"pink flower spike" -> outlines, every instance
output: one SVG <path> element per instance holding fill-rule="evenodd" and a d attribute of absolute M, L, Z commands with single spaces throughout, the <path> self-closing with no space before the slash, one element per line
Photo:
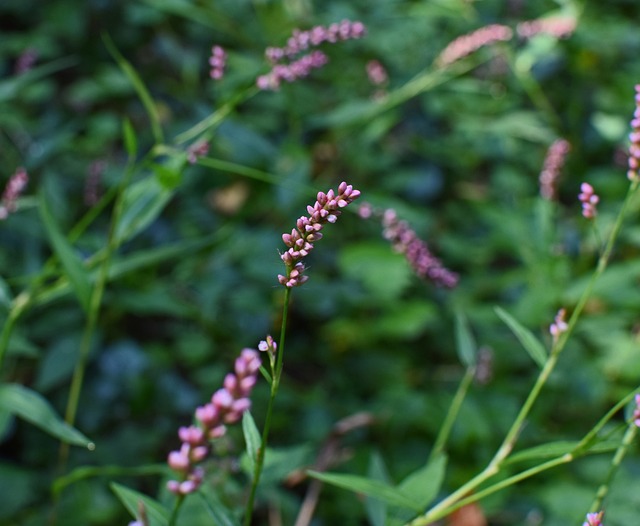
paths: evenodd
<path fill-rule="evenodd" d="M 632 131 L 630 135 L 629 158 L 629 168 L 627 174 L 628 179 L 633 182 L 637 182 L 640 181 L 640 176 L 638 170 L 640 167 L 640 83 L 634 87 L 636 92 L 635 99 L 635 104 L 636 104 L 633 117 L 631 123 Z"/>
<path fill-rule="evenodd" d="M 594 218 L 597 214 L 596 206 L 599 201 L 599 196 L 595 194 L 592 186 L 585 182 L 581 184 L 581 192 L 578 197 L 582 204 L 582 214 L 585 218 L 590 219 Z"/>
<path fill-rule="evenodd" d="M 634 424 L 638 427 L 640 427 L 640 394 L 636 394 L 635 397 L 636 408 L 634 409 L 633 418 Z"/>
<path fill-rule="evenodd" d="M 601 511 L 597 513 L 588 513 L 586 517 L 586 521 L 583 524 L 583 526 L 603 526 L 602 520 L 604 512 L 602 511 Z"/>

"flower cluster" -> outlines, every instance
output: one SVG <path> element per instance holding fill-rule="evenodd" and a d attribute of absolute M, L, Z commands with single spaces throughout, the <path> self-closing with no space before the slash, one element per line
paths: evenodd
<path fill-rule="evenodd" d="M 384 67 L 379 61 L 375 60 L 370 60 L 366 65 L 366 70 L 369 81 L 375 86 L 380 86 L 385 85 L 388 81 L 388 75 Z"/>
<path fill-rule="evenodd" d="M 311 70 L 324 66 L 328 61 L 327 55 L 317 50 L 293 60 L 299 54 L 324 43 L 335 43 L 346 40 L 362 38 L 367 32 L 363 22 L 344 20 L 339 23 L 334 23 L 327 27 L 317 26 L 307 31 L 294 30 L 293 35 L 287 40 L 287 45 L 281 48 L 269 47 L 265 51 L 266 58 L 272 63 L 272 69 L 268 74 L 258 77 L 256 84 L 262 90 L 277 90 L 282 81 L 292 82 L 309 74 Z M 287 59 L 290 63 L 281 63 Z"/>
<path fill-rule="evenodd" d="M 210 402 L 196 409 L 195 418 L 198 424 L 180 428 L 178 434 L 182 444 L 180 450 L 171 452 L 168 457 L 168 465 L 181 475 L 181 480 L 170 480 L 167 484 L 168 490 L 178 495 L 186 495 L 198 489 L 204 477 L 204 470 L 198 464 L 206 458 L 210 451 L 209 441 L 223 436 L 226 432 L 226 425 L 238 422 L 244 412 L 250 408 L 251 403 L 248 397 L 257 380 L 257 373 L 261 364 L 258 352 L 252 349 L 244 349 L 235 362 L 235 374 L 229 373 L 224 380 L 223 387 L 214 393 Z"/>
<path fill-rule="evenodd" d="M 566 309 L 562 308 L 558 311 L 553 323 L 551 324 L 549 330 L 553 338 L 554 342 L 557 341 L 560 335 L 568 330 L 568 325 L 566 322 Z"/>
<path fill-rule="evenodd" d="M 512 29 L 507 26 L 499 24 L 493 24 L 481 28 L 471 33 L 459 37 L 452 41 L 439 55 L 436 59 L 436 63 L 441 66 L 447 66 L 474 52 L 482 47 L 501 41 L 507 41 L 511 40 L 513 33 Z"/>
<path fill-rule="evenodd" d="M 585 182 L 581 184 L 581 192 L 578 197 L 582 204 L 582 214 L 585 218 L 590 219 L 594 218 L 597 214 L 596 206 L 599 201 L 599 196 L 595 194 L 592 186 Z"/>
<path fill-rule="evenodd" d="M 583 526 L 603 526 L 602 520 L 604 512 L 602 511 L 601 511 L 597 513 L 588 513 L 586 517 L 586 521 L 583 524 Z"/>
<path fill-rule="evenodd" d="M 638 427 L 640 427 L 640 394 L 636 394 L 635 397 L 635 402 L 636 406 L 633 413 L 633 418 L 634 424 Z"/>
<path fill-rule="evenodd" d="M 321 231 L 325 223 L 335 223 L 341 213 L 340 209 L 345 207 L 359 197 L 360 191 L 343 181 L 339 186 L 336 194 L 331 188 L 327 193 L 319 192 L 315 204 L 306 208 L 310 217 L 302 216 L 297 220 L 295 229 L 282 235 L 283 241 L 288 248 L 281 256 L 286 268 L 286 275 L 278 275 L 278 281 L 287 288 L 298 286 L 307 281 L 308 276 L 303 275 L 305 267 L 301 260 L 310 253 L 314 246 L 314 242 L 322 238 Z"/>
<path fill-rule="evenodd" d="M 523 38 L 530 38 L 539 34 L 544 34 L 552 36 L 559 39 L 568 37 L 576 30 L 577 22 L 575 18 L 566 16 L 558 16 L 553 17 L 522 22 L 517 25 L 516 30 L 519 36 Z"/>
<path fill-rule="evenodd" d="M 432 254 L 425 242 L 421 240 L 405 221 L 399 220 L 394 209 L 387 209 L 382 212 L 375 210 L 369 203 L 364 203 L 359 210 L 359 214 L 364 220 L 374 216 L 381 217 L 384 238 L 391 242 L 394 249 L 403 254 L 418 277 L 430 280 L 436 285 L 454 289 L 460 279 L 458 275 L 444 267 L 441 261 Z"/>
<path fill-rule="evenodd" d="M 9 215 L 15 211 L 17 206 L 17 200 L 25 188 L 28 182 L 28 174 L 24 168 L 21 167 L 16 169 L 15 173 L 10 178 L 4 190 L 0 203 L 0 220 L 6 219 Z"/>
<path fill-rule="evenodd" d="M 632 131 L 629 137 L 631 143 L 629 150 L 628 168 L 627 176 L 630 181 L 640 181 L 640 176 L 638 172 L 640 165 L 640 84 L 635 86 L 635 100 L 636 106 L 633 117 L 631 121 L 631 125 Z"/>
<path fill-rule="evenodd" d="M 209 152 L 210 146 L 209 142 L 205 140 L 201 140 L 191 145 L 187 150 L 187 159 L 190 164 L 195 164 L 198 158 L 205 156 Z"/>
<path fill-rule="evenodd" d="M 556 198 L 557 190 L 557 183 L 560 173 L 565 161 L 566 156 L 570 150 L 570 144 L 565 139 L 558 139 L 552 143 L 547 152 L 543 167 L 539 177 L 540 193 L 543 198 L 548 200 L 552 200 Z"/>
<path fill-rule="evenodd" d="M 221 79 L 224 75 L 225 68 L 227 55 L 224 49 L 218 45 L 214 45 L 211 50 L 211 55 L 209 59 L 209 63 L 211 67 L 210 73 L 210 77 L 215 80 Z"/>

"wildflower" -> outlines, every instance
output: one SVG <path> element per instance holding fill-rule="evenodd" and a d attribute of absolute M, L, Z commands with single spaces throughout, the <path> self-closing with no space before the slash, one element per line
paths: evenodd
<path fill-rule="evenodd" d="M 190 164 L 195 164 L 198 158 L 205 156 L 209 151 L 210 146 L 209 141 L 203 140 L 195 143 L 190 146 L 187 150 L 187 159 Z"/>
<path fill-rule="evenodd" d="M 582 204 L 582 214 L 585 218 L 590 219 L 594 218 L 597 214 L 596 206 L 599 201 L 599 196 L 594 193 L 594 188 L 589 184 L 584 181 L 581 185 L 581 192 L 578 197 Z"/>
<path fill-rule="evenodd" d="M 372 60 L 366 63 L 366 69 L 369 80 L 373 85 L 378 86 L 385 85 L 388 81 L 388 76 L 386 71 L 384 67 L 378 60 Z"/>
<path fill-rule="evenodd" d="M 317 26 L 307 31 L 294 30 L 286 45 L 282 48 L 270 47 L 265 50 L 265 56 L 272 65 L 271 71 L 267 74 L 258 77 L 256 81 L 258 88 L 265 90 L 278 90 L 282 80 L 292 82 L 309 75 L 312 70 L 324 66 L 328 61 L 328 57 L 320 51 L 314 51 L 295 58 L 302 53 L 325 42 L 334 43 L 351 39 L 358 39 L 366 35 L 366 28 L 361 22 L 344 20 L 339 23 L 334 23 L 327 27 Z M 288 63 L 282 63 L 285 59 Z"/>
<path fill-rule="evenodd" d="M 558 139 L 552 143 L 547 152 L 543 167 L 539 177 L 540 193 L 543 198 L 548 200 L 552 200 L 556 197 L 557 191 L 557 182 L 566 157 L 570 149 L 570 144 L 565 139 Z"/>
<path fill-rule="evenodd" d="M 522 22 L 517 25 L 516 30 L 519 36 L 523 38 L 531 38 L 536 35 L 541 34 L 546 34 L 559 39 L 568 37 L 576 30 L 577 22 L 575 18 L 566 16 L 557 16 L 543 19 L 538 19 Z"/>
<path fill-rule="evenodd" d="M 474 52 L 482 47 L 501 41 L 507 41 L 511 39 L 513 35 L 512 29 L 507 26 L 496 24 L 492 24 L 479 29 L 471 33 L 459 37 L 452 41 L 439 55 L 436 59 L 436 63 L 441 66 L 447 66 Z"/>
<path fill-rule="evenodd" d="M 602 511 L 601 511 L 597 513 L 589 513 L 585 516 L 587 520 L 583 523 L 583 526 L 603 526 L 602 520 L 604 512 Z"/>
<path fill-rule="evenodd" d="M 631 124 L 632 131 L 629 137 L 631 143 L 629 149 L 628 169 L 627 176 L 630 181 L 639 181 L 640 177 L 638 170 L 640 167 L 640 84 L 639 84 L 634 87 L 636 92 L 635 99 L 636 106 Z"/>
<path fill-rule="evenodd" d="M 22 52 L 17 59 L 15 65 L 14 70 L 17 75 L 23 74 L 31 70 L 38 58 L 38 53 L 36 49 L 32 48 L 28 48 Z"/>
<path fill-rule="evenodd" d="M 553 338 L 553 341 L 556 342 L 561 334 L 568 330 L 568 325 L 565 320 L 566 314 L 566 309 L 562 308 L 558 311 L 553 323 L 551 324 L 549 330 Z"/>
<path fill-rule="evenodd" d="M 210 77 L 215 80 L 221 79 L 224 75 L 224 70 L 225 70 L 227 54 L 223 48 L 217 45 L 214 45 L 211 50 L 211 55 L 209 59 L 209 63 L 211 67 L 210 73 Z"/>
<path fill-rule="evenodd" d="M 635 400 L 636 406 L 634 410 L 633 417 L 634 424 L 638 427 L 640 427 L 640 394 L 636 394 L 635 396 Z"/>
<path fill-rule="evenodd" d="M 168 490 L 178 495 L 186 495 L 197 490 L 204 477 L 204 469 L 196 465 L 204 460 L 210 452 L 209 441 L 223 436 L 226 432 L 226 425 L 239 421 L 243 413 L 250 408 L 249 394 L 257 381 L 257 373 L 261 364 L 258 352 L 252 349 L 244 349 L 236 360 L 233 374 L 229 374 L 225 377 L 222 388 L 214 393 L 210 402 L 196 409 L 195 414 L 196 425 L 180 428 L 178 434 L 182 444 L 179 450 L 171 452 L 168 456 L 168 465 L 182 476 L 179 480 L 170 480 L 167 484 Z"/>
<path fill-rule="evenodd" d="M 6 219 L 9 215 L 15 211 L 17 206 L 17 200 L 28 183 L 28 175 L 25 169 L 19 166 L 11 177 L 8 182 L 4 190 L 0 203 L 0 220 Z"/>
<path fill-rule="evenodd" d="M 327 193 L 319 192 L 317 196 L 317 200 L 313 206 L 306 206 L 310 217 L 302 216 L 296 221 L 296 228 L 289 233 L 283 233 L 282 238 L 288 249 L 280 256 L 286 267 L 286 275 L 278 275 L 278 281 L 287 288 L 298 286 L 307 281 L 308 276 L 303 275 L 305 267 L 302 261 L 311 251 L 314 247 L 314 243 L 323 237 L 321 231 L 325 223 L 335 223 L 341 213 L 340 209 L 345 207 L 359 197 L 360 191 L 343 181 L 339 186 L 337 194 L 331 189 Z"/>
<path fill-rule="evenodd" d="M 415 232 L 409 226 L 407 222 L 399 220 L 394 209 L 386 209 L 382 215 L 383 235 L 397 251 L 403 253 L 416 274 L 421 278 L 431 280 L 434 284 L 448 288 L 453 288 L 457 285 L 459 278 L 457 274 L 445 268 L 440 260 L 431 253 L 426 243 L 419 238 Z"/>

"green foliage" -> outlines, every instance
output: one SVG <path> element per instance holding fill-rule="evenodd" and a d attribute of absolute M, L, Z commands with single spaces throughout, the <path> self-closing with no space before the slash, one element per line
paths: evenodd
<path fill-rule="evenodd" d="M 638 8 L 633 3 L 412 1 L 301 1 L 89 0 L 8 0 L 0 3 L 0 153 L 3 185 L 18 166 L 26 167 L 30 180 L 15 212 L 0 223 L 0 488 L 0 524 L 44 524 L 52 513 L 60 524 L 125 524 L 144 501 L 152 524 L 168 524 L 174 499 L 163 490 L 168 471 L 157 466 L 180 444 L 176 432 L 221 384 L 237 353 L 271 334 L 278 340 L 283 292 L 275 277 L 282 272 L 280 233 L 289 231 L 318 193 L 347 180 L 377 209 L 394 208 L 443 263 L 460 275 L 460 286 L 450 292 L 417 279 L 403 256 L 389 248 L 376 217 L 364 222 L 348 208 L 308 257 L 309 282 L 293 292 L 288 316 L 287 351 L 256 503 L 255 524 L 267 523 L 267 513 L 279 513 L 283 524 L 293 524 L 307 487 L 306 470 L 325 485 L 314 514 L 314 524 L 402 524 L 444 499 L 488 465 L 552 352 L 548 327 L 560 307 L 575 310 L 612 230 L 627 187 L 625 152 L 635 84 L 640 83 Z M 577 459 L 487 495 L 480 503 L 492 524 L 519 524 L 539 512 L 545 525 L 580 523 L 623 440 L 621 401 L 639 384 L 638 305 L 639 200 L 633 199 L 607 268 L 594 286 L 570 340 L 518 435 L 518 445 L 497 476 L 477 489 L 482 492 L 523 471 L 575 452 Z M 179 517 L 186 524 L 240 524 L 262 438 L 270 392 L 265 378 L 260 378 L 241 429 L 232 427 L 205 466 L 208 476 L 199 496 L 187 499 Z M 276 92 L 258 91 L 254 79 L 269 70 L 264 47 L 284 45 L 292 30 L 347 19 L 363 20 L 368 37 L 323 47 L 330 63 Z M 435 67 L 436 56 L 456 37 L 493 22 L 515 28 L 519 22 L 561 14 L 576 17 L 578 27 L 566 39 L 542 35 L 486 46 L 448 68 Z M 632 523 L 638 511 L 631 492 L 638 450 L 632 443 L 607 500 L 607 526 Z M 553 201 L 540 199 L 538 180 L 548 146 L 561 136 L 572 146 Z M 600 197 L 597 222 L 583 220 L 576 197 L 582 180 L 592 183 Z M 227 73 L 219 82 L 209 78 L 207 59 L 213 43 L 228 50 Z M 385 65 L 390 81 L 378 87 L 369 84 L 364 65 L 373 58 Z M 374 416 L 368 424 L 341 434 L 333 425 L 361 411 Z M 210 141 L 209 153 L 191 165 L 188 149 L 201 140 Z M 36 51 L 34 67 L 20 74 L 16 68 L 23 52 Z M 77 417 L 69 417 L 70 384 L 79 385 Z M 54 438 L 72 446 L 65 463 Z M 436 443 L 444 452 L 421 465 Z M 598 433 L 586 444 L 582 439 L 598 424 Z M 446 422 L 446 445 L 437 442 Z"/>

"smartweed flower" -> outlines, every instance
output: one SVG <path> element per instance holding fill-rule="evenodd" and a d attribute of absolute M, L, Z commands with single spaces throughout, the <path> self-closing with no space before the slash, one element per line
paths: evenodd
<path fill-rule="evenodd" d="M 605 512 L 601 511 L 597 513 L 587 513 L 586 520 L 583 524 L 583 526 L 603 526 L 602 518 Z"/>
<path fill-rule="evenodd" d="M 567 16 L 557 16 L 542 19 L 538 19 L 522 22 L 517 25 L 516 30 L 519 36 L 523 38 L 531 38 L 536 35 L 541 34 L 549 35 L 559 39 L 568 37 L 576 30 L 577 22 L 575 18 Z"/>
<path fill-rule="evenodd" d="M 582 204 L 582 214 L 585 218 L 590 219 L 594 218 L 597 214 L 597 210 L 596 207 L 599 201 L 599 196 L 594 193 L 594 188 L 589 184 L 584 181 L 581 185 L 581 192 L 578 197 Z"/>
<path fill-rule="evenodd" d="M 190 164 L 195 164 L 199 158 L 205 156 L 209 152 L 210 146 L 209 142 L 205 140 L 201 140 L 191 145 L 187 150 L 187 159 Z"/>
<path fill-rule="evenodd" d="M 327 193 L 319 192 L 315 204 L 307 207 L 308 217 L 302 216 L 296 221 L 296 228 L 289 234 L 285 232 L 282 236 L 283 241 L 288 248 L 281 256 L 286 268 L 286 275 L 278 275 L 278 281 L 287 288 L 299 286 L 308 280 L 308 276 L 303 275 L 305 268 L 302 260 L 312 251 L 315 242 L 322 238 L 321 230 L 326 223 L 335 223 L 341 213 L 340 209 L 345 207 L 359 197 L 360 191 L 343 181 L 339 186 L 336 194 L 331 188 Z"/>
<path fill-rule="evenodd" d="M 558 311 L 553 323 L 551 324 L 549 330 L 553 338 L 554 343 L 559 339 L 560 335 L 568 330 L 568 325 L 565 320 L 566 314 L 566 309 L 562 308 Z"/>
<path fill-rule="evenodd" d="M 366 33 L 365 25 L 358 21 L 343 20 L 342 22 L 333 24 L 327 27 L 317 26 L 307 31 L 294 30 L 286 45 L 282 48 L 270 47 L 265 50 L 265 57 L 273 64 L 270 72 L 257 78 L 256 83 L 261 90 L 278 90 L 282 81 L 291 82 L 307 76 L 314 69 L 322 68 L 328 61 L 328 57 L 322 52 L 317 50 L 298 56 L 302 53 L 325 42 L 333 44 L 342 41 L 362 38 Z M 290 61 L 282 64 L 283 60 Z"/>
<path fill-rule="evenodd" d="M 543 167 L 539 177 L 540 193 L 543 198 L 547 200 L 554 200 L 557 196 L 557 183 L 560 173 L 565 161 L 566 156 L 570 150 L 570 144 L 565 139 L 558 139 L 552 143 L 547 152 Z"/>
<path fill-rule="evenodd" d="M 375 86 L 380 86 L 385 85 L 388 81 L 388 76 L 386 71 L 384 67 L 378 60 L 372 60 L 366 63 L 366 71 L 370 82 Z"/>
<path fill-rule="evenodd" d="M 433 255 L 425 242 L 421 240 L 405 221 L 399 220 L 394 209 L 387 209 L 382 212 L 376 210 L 368 203 L 364 203 L 359 210 L 360 217 L 367 219 L 373 216 L 381 217 L 381 221 L 383 228 L 383 237 L 389 241 L 395 250 L 403 254 L 418 277 L 431 281 L 436 285 L 454 289 L 460 279 L 457 274 L 445 268 L 441 261 Z"/>
<path fill-rule="evenodd" d="M 18 198 L 24 190 L 28 182 L 28 174 L 24 168 L 21 167 L 16 169 L 15 173 L 10 178 L 4 190 L 0 203 L 0 220 L 6 219 L 8 216 L 16 210 Z"/>
<path fill-rule="evenodd" d="M 640 168 L 640 84 L 635 86 L 636 93 L 635 98 L 636 107 L 631 122 L 631 126 L 632 130 L 629 137 L 631 143 L 629 149 L 628 169 L 627 176 L 630 181 L 639 181 L 640 177 L 637 170 Z"/>
<path fill-rule="evenodd" d="M 210 77 L 215 80 L 220 80 L 224 75 L 225 68 L 227 55 L 224 49 L 220 46 L 214 45 L 211 50 L 211 55 L 209 59 L 209 63 L 211 67 L 210 73 Z"/>
<path fill-rule="evenodd" d="M 640 394 L 636 394 L 635 397 L 635 402 L 636 406 L 634 410 L 633 417 L 634 424 L 638 427 L 640 427 Z"/>
<path fill-rule="evenodd" d="M 235 362 L 235 371 L 225 377 L 223 387 L 214 393 L 210 402 L 196 409 L 195 414 L 196 425 L 180 428 L 178 434 L 182 444 L 180 450 L 171 452 L 168 457 L 168 465 L 182 476 L 179 480 L 170 480 L 167 484 L 168 490 L 178 495 L 186 495 L 197 490 L 204 477 L 204 469 L 198 465 L 210 454 L 210 441 L 223 436 L 226 432 L 226 425 L 238 422 L 244 412 L 248 410 L 251 404 L 249 396 L 257 380 L 257 373 L 261 364 L 258 352 L 252 349 L 244 349 Z"/>
<path fill-rule="evenodd" d="M 507 26 L 498 24 L 493 24 L 481 28 L 471 33 L 459 37 L 452 41 L 439 55 L 436 59 L 436 63 L 440 66 L 448 66 L 483 47 L 501 41 L 507 41 L 511 40 L 513 33 L 512 29 Z"/>

